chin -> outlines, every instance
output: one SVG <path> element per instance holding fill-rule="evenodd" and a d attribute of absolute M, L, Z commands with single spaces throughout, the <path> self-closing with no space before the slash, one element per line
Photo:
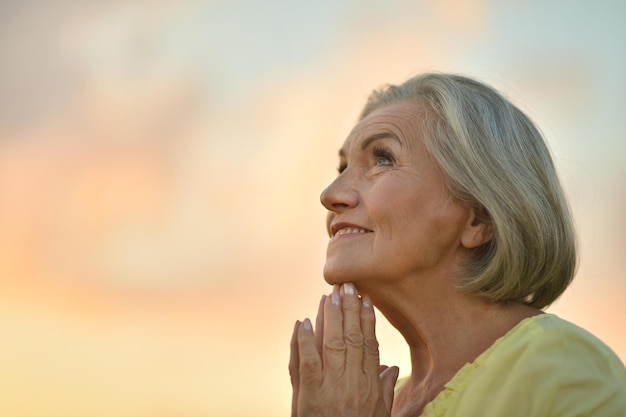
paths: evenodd
<path fill-rule="evenodd" d="M 325 270 L 324 269 L 323 277 L 324 275 L 324 279 L 328 284 L 332 285 L 341 284 L 348 281 L 342 280 L 335 274 L 330 273 Z"/>
<path fill-rule="evenodd" d="M 341 284 L 348 281 L 342 278 L 342 275 L 338 269 L 333 267 L 327 262 L 324 267 L 323 272 L 324 279 L 328 284 L 332 285 Z"/>
<path fill-rule="evenodd" d="M 327 283 L 331 285 L 340 285 L 347 282 L 351 282 L 356 284 L 364 279 L 364 274 L 358 271 L 353 268 L 349 268 L 341 267 L 336 265 L 334 266 L 327 262 L 324 268 L 323 273 L 324 278 Z"/>
<path fill-rule="evenodd" d="M 344 274 L 334 274 L 325 272 L 324 277 L 325 281 L 332 286 L 337 285 L 341 285 L 347 282 L 351 282 L 355 285 L 357 292 L 360 296 L 369 295 L 371 289 L 369 284 L 367 280 L 363 280 L 361 275 L 358 279 L 352 275 Z"/>

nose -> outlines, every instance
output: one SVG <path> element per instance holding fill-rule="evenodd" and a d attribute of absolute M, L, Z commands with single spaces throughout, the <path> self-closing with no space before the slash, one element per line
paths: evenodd
<path fill-rule="evenodd" d="M 321 194 L 320 199 L 323 206 L 328 210 L 337 213 L 356 207 L 358 205 L 359 197 L 357 192 L 354 187 L 347 183 L 345 173 L 335 179 Z"/>

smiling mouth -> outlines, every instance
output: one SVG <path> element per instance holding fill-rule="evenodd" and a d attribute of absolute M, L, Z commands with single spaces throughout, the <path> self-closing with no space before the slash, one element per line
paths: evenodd
<path fill-rule="evenodd" d="M 342 235 L 351 234 L 359 234 L 370 233 L 371 231 L 364 229 L 356 227 L 344 227 L 346 228 L 339 229 L 333 236 L 333 237 L 337 237 Z"/>

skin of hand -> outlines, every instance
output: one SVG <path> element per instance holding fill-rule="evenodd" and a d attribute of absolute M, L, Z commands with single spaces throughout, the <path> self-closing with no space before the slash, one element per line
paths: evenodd
<path fill-rule="evenodd" d="M 375 317 L 373 305 L 367 296 L 359 298 L 352 283 L 347 283 L 340 287 L 336 285 L 331 294 L 321 298 L 314 331 L 309 319 L 296 322 L 292 336 L 289 368 L 293 390 L 291 417 L 328 417 L 332 416 L 377 417 L 386 417 L 391 415 L 395 384 L 400 370 L 396 366 L 390 367 L 379 364 L 378 343 L 375 334 Z"/>

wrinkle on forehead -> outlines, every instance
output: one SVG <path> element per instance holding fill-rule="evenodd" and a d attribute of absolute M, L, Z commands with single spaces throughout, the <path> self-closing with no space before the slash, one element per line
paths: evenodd
<path fill-rule="evenodd" d="M 415 151 L 416 142 L 419 141 L 424 145 L 423 128 L 424 119 L 428 110 L 426 106 L 422 101 L 414 99 L 405 99 L 393 102 L 387 105 L 381 106 L 370 113 L 364 118 L 358 122 L 349 135 L 339 152 L 340 157 L 345 157 L 353 144 L 359 143 L 374 135 L 389 133 L 395 136 L 399 139 L 402 146 L 407 148 L 411 152 Z"/>

